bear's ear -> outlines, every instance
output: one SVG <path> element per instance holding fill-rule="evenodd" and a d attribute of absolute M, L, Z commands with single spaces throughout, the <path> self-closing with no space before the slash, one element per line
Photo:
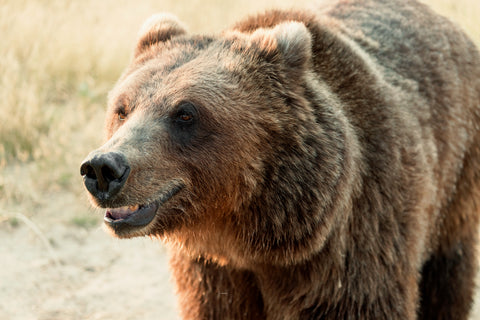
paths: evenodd
<path fill-rule="evenodd" d="M 278 25 L 271 29 L 257 29 L 251 36 L 251 41 L 263 50 L 269 53 L 272 53 L 276 51 L 281 53 L 286 64 L 290 67 L 295 68 L 304 67 L 308 61 L 310 61 L 312 53 L 312 38 L 311 34 L 304 24 L 300 22 L 286 22 Z"/>
<path fill-rule="evenodd" d="M 186 29 L 180 21 L 174 15 L 166 13 L 163 13 L 154 15 L 147 19 L 141 28 L 138 36 L 137 45 L 134 54 L 135 58 L 149 47 L 159 42 L 165 42 L 176 36 L 186 34 Z"/>

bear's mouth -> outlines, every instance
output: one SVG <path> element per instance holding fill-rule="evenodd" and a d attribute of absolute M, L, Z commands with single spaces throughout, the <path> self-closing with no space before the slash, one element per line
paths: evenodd
<path fill-rule="evenodd" d="M 142 226 L 146 225 L 152 221 L 155 215 L 158 207 L 155 202 L 147 205 L 140 205 L 128 206 L 116 208 L 107 208 L 105 214 L 104 219 L 106 223 L 113 224 L 124 223 L 133 226 Z"/>
<path fill-rule="evenodd" d="M 173 181 L 161 191 L 158 200 L 147 204 L 137 204 L 113 208 L 106 208 L 104 219 L 104 222 L 116 231 L 125 231 L 134 227 L 142 227 L 146 226 L 152 222 L 156 216 L 158 209 L 165 203 L 178 193 L 184 186 L 185 184 Z"/>

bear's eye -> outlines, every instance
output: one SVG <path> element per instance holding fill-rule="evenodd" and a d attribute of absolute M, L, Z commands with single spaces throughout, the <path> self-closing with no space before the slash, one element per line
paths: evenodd
<path fill-rule="evenodd" d="M 186 122 L 191 121 L 189 120 L 193 119 L 193 116 L 191 114 L 185 113 L 183 115 L 182 113 L 179 117 L 180 120 Z"/>
<path fill-rule="evenodd" d="M 127 106 L 123 105 L 121 105 L 116 109 L 116 113 L 119 121 L 125 121 L 127 118 L 130 111 Z"/>
<path fill-rule="evenodd" d="M 174 110 L 170 115 L 170 130 L 172 138 L 181 145 L 185 145 L 191 142 L 196 135 L 197 131 L 199 127 L 199 113 L 196 106 L 189 102 L 180 102 Z"/>
<path fill-rule="evenodd" d="M 192 121 L 193 121 L 193 115 L 189 113 L 182 113 L 177 116 L 177 121 L 183 123 L 188 123 Z"/>
<path fill-rule="evenodd" d="M 124 112 L 119 112 L 118 114 L 118 118 L 121 122 L 122 121 L 126 120 L 127 116 L 128 115 Z"/>
<path fill-rule="evenodd" d="M 187 125 L 193 123 L 196 113 L 196 109 L 194 105 L 188 102 L 184 102 L 179 105 L 179 106 L 175 115 L 175 122 L 180 125 Z"/>

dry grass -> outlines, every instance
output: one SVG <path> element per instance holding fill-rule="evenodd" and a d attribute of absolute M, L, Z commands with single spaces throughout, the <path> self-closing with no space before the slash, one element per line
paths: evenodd
<path fill-rule="evenodd" d="M 480 25 L 479 21 L 480 13 L 480 1 L 476 0 L 419 0 L 431 6 L 434 10 L 443 15 L 448 17 L 462 27 L 480 48 Z"/>

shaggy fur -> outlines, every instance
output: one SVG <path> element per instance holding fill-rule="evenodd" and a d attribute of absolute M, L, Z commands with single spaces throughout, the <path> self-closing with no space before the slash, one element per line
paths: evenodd
<path fill-rule="evenodd" d="M 177 285 L 182 317 L 190 319 L 467 319 L 472 300 L 476 268 L 475 245 L 477 238 L 480 161 L 480 56 L 474 45 L 456 26 L 413 0 L 329 1 L 315 12 L 271 11 L 248 18 L 217 36 L 189 36 L 180 22 L 170 15 L 159 15 L 149 20 L 140 33 L 133 60 L 110 95 L 106 125 L 109 141 L 90 155 L 81 167 L 94 204 L 107 208 L 106 226 L 118 237 L 153 235 L 164 239 L 172 249 L 171 265 Z M 139 218 L 144 210 L 154 214 L 150 222 Z M 140 209 L 117 209 L 138 204 Z"/>

